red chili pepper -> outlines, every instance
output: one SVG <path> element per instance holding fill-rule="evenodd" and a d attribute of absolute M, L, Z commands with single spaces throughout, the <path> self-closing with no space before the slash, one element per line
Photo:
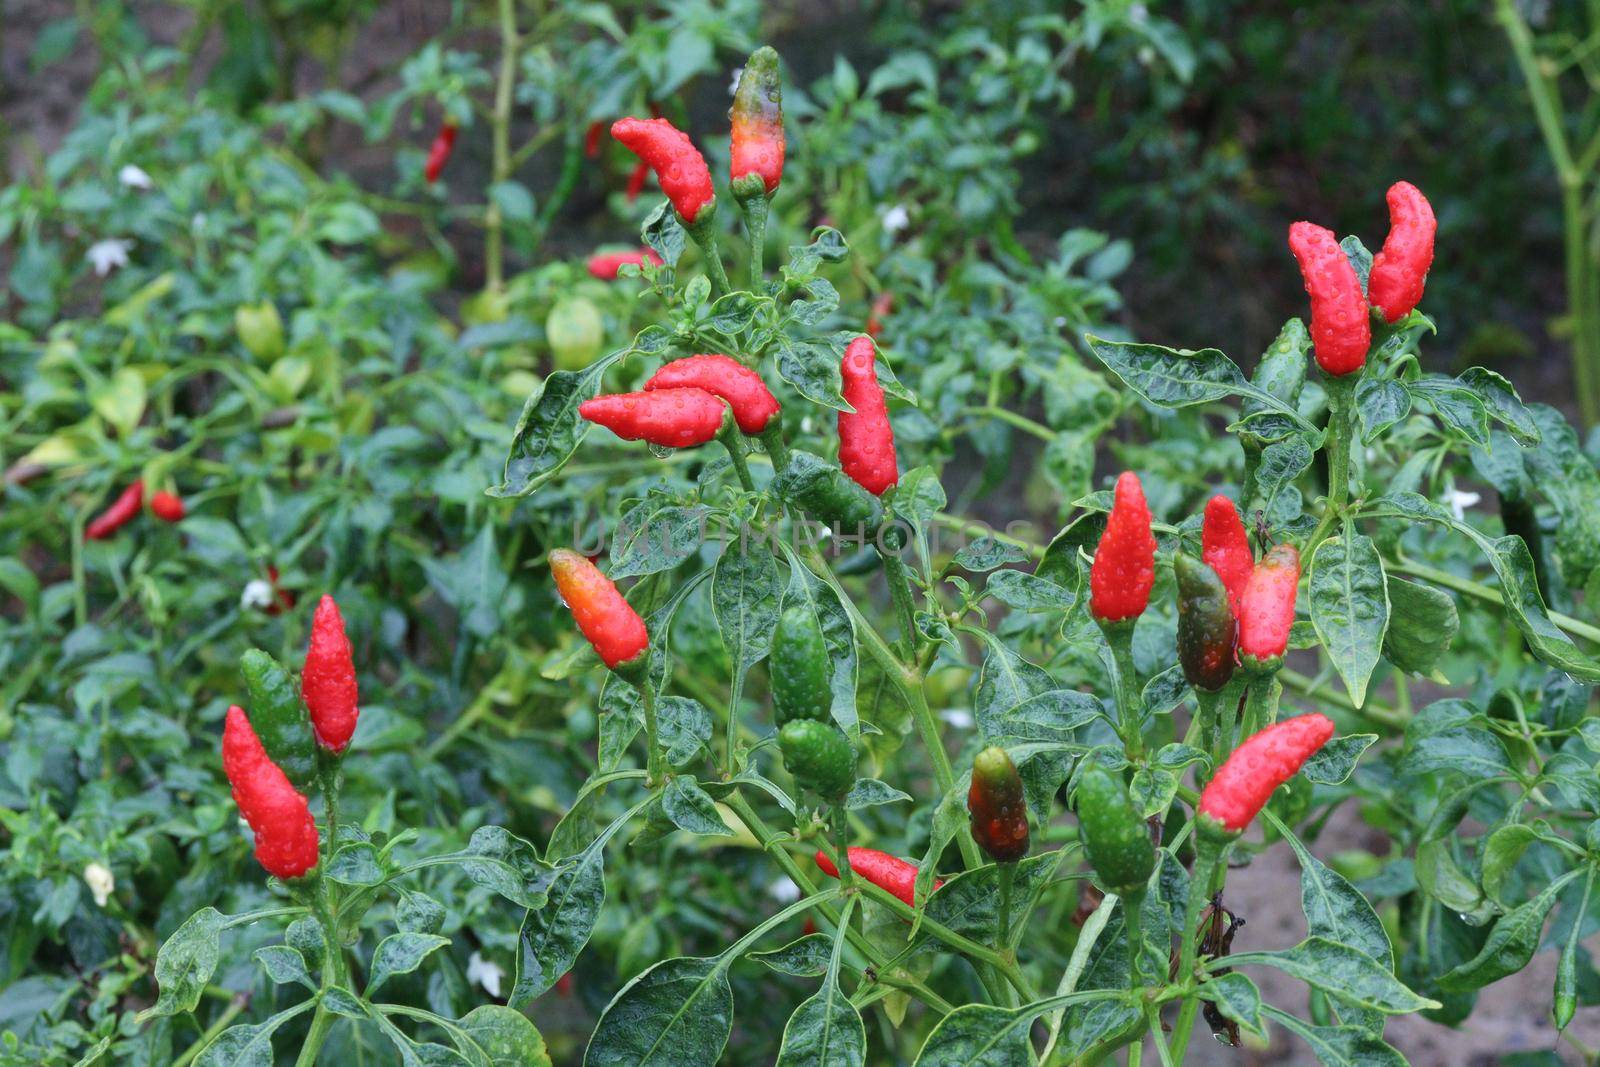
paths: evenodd
<path fill-rule="evenodd" d="M 883 390 L 878 381 L 875 366 L 875 348 L 871 338 L 863 335 L 853 340 L 846 349 L 841 365 L 842 397 L 856 410 L 838 413 L 839 465 L 849 477 L 873 494 L 880 496 L 899 481 L 894 437 Z"/>
<path fill-rule="evenodd" d="M 1284 654 L 1295 614 L 1295 606 L 1300 567 L 1298 551 L 1285 543 L 1270 550 L 1255 569 L 1241 597 L 1239 612 L 1239 649 L 1241 658 L 1248 656 L 1260 661 L 1271 660 Z"/>
<path fill-rule="evenodd" d="M 1317 363 L 1328 375 L 1341 376 L 1359 370 L 1364 364 L 1371 340 L 1371 330 L 1366 300 L 1354 269 L 1331 230 L 1302 220 L 1289 227 L 1289 246 L 1299 265 L 1312 306 L 1311 332 Z"/>
<path fill-rule="evenodd" d="M 612 123 L 612 136 L 637 155 L 655 171 L 663 190 L 680 216 L 688 223 L 694 223 L 715 201 L 709 170 L 704 159 L 687 135 L 663 118 L 645 120 L 629 117 Z"/>
<path fill-rule="evenodd" d="M 149 504 L 151 511 L 160 519 L 169 523 L 177 523 L 185 517 L 186 511 L 185 503 L 176 494 L 163 490 L 155 493 L 151 496 Z"/>
<path fill-rule="evenodd" d="M 646 391 L 688 387 L 699 388 L 727 402 L 741 430 L 748 435 L 760 434 L 780 411 L 780 405 L 757 372 L 728 356 L 719 354 L 698 354 L 665 363 L 643 386 Z"/>
<path fill-rule="evenodd" d="M 430 147 L 425 166 L 425 179 L 430 184 L 436 182 L 453 151 L 459 129 L 454 122 L 446 121 L 440 128 Z"/>
<path fill-rule="evenodd" d="M 882 292 L 873 300 L 867 321 L 866 330 L 867 335 L 875 340 L 879 339 L 884 327 L 884 320 L 892 311 L 894 300 L 893 293 L 886 290 Z"/>
<path fill-rule="evenodd" d="M 579 628 L 608 667 L 614 668 L 634 660 L 647 649 L 649 637 L 643 621 L 613 584 L 584 556 L 569 549 L 555 549 L 549 553 L 549 563 L 560 594 L 571 611 Z"/>
<path fill-rule="evenodd" d="M 641 265 L 648 262 L 659 266 L 664 261 L 652 250 L 644 247 L 634 251 L 598 253 L 588 258 L 586 265 L 589 274 L 597 279 L 610 281 L 617 278 L 621 267 L 628 264 Z"/>
<path fill-rule="evenodd" d="M 1243 522 L 1233 502 L 1225 496 L 1218 494 L 1209 499 L 1205 508 L 1202 529 L 1202 559 L 1223 580 L 1235 618 L 1239 616 L 1241 599 L 1255 566 L 1255 560 Z"/>
<path fill-rule="evenodd" d="M 1369 275 L 1368 294 L 1371 304 L 1380 311 L 1387 322 L 1393 323 L 1411 311 L 1421 301 L 1428 271 L 1433 258 L 1437 223 L 1430 203 L 1418 188 L 1403 180 L 1391 186 L 1386 196 L 1390 217 L 1390 229 L 1381 250 L 1374 258 Z"/>
<path fill-rule="evenodd" d="M 85 537 L 90 540 L 106 539 L 137 516 L 143 505 L 144 495 L 144 482 L 140 479 L 130 484 L 103 512 L 89 523 L 85 530 Z"/>
<path fill-rule="evenodd" d="M 1113 506 L 1091 566 L 1091 611 L 1099 621 L 1116 622 L 1137 617 L 1146 609 L 1154 578 L 1155 539 L 1151 531 L 1151 516 L 1137 475 L 1130 471 L 1122 474 L 1116 484 Z"/>
<path fill-rule="evenodd" d="M 728 412 L 727 404 L 706 390 L 695 388 L 674 388 L 634 393 L 601 395 L 580 404 L 579 413 L 583 418 L 606 427 L 625 440 L 642 440 L 665 448 L 684 448 L 697 446 L 714 438 L 721 429 Z"/>
<path fill-rule="evenodd" d="M 227 714 L 222 743 L 223 764 L 236 804 L 255 835 L 255 857 L 268 872 L 282 879 L 299 878 L 318 864 L 318 833 L 306 798 L 296 790 L 282 770 L 270 759 L 241 707 L 231 706 Z"/>
<path fill-rule="evenodd" d="M 317 740 L 322 747 L 335 754 L 343 752 L 355 730 L 358 718 L 358 689 L 352 650 L 338 605 L 330 595 L 323 595 L 315 612 L 301 679 L 301 693 Z"/>
<path fill-rule="evenodd" d="M 1198 806 L 1199 814 L 1230 833 L 1238 833 L 1246 828 L 1278 787 L 1299 771 L 1304 762 L 1332 737 L 1335 727 L 1329 718 L 1319 713 L 1310 713 L 1292 718 L 1267 727 L 1242 742 L 1222 765 L 1202 792 Z"/>
<path fill-rule="evenodd" d="M 750 56 L 739 78 L 729 116 L 731 125 L 730 178 L 738 196 L 744 188 L 739 180 L 753 174 L 761 180 L 763 193 L 770 198 L 780 183 L 786 148 L 781 101 L 781 82 L 777 52 L 770 47 L 762 47 Z M 749 190 L 741 194 L 747 196 L 759 191 Z"/>
<path fill-rule="evenodd" d="M 1015 862 L 1028 854 L 1030 834 L 1028 811 L 1020 775 L 1005 749 L 997 746 L 991 746 L 981 751 L 974 759 L 968 799 L 970 830 L 974 840 L 990 858 L 999 863 Z"/>
<path fill-rule="evenodd" d="M 848 858 L 852 871 L 869 882 L 891 893 L 909 906 L 915 907 L 914 888 L 918 867 L 912 863 L 876 849 L 857 847 L 849 847 Z M 835 865 L 825 852 L 819 850 L 815 855 L 816 865 L 829 877 L 837 878 L 839 874 Z M 943 879 L 935 879 L 935 891 L 943 885 Z"/>
<path fill-rule="evenodd" d="M 642 192 L 650 171 L 650 166 L 640 161 L 634 168 L 630 175 L 625 192 L 626 201 L 630 204 L 636 202 Z"/>
<path fill-rule="evenodd" d="M 599 155 L 601 143 L 601 138 L 605 130 L 605 123 L 601 120 L 597 120 L 590 123 L 586 129 L 584 150 L 586 157 L 593 159 Z"/>

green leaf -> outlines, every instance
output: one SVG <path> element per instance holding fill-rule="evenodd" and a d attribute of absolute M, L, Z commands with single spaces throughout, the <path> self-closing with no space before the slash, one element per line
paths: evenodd
<path fill-rule="evenodd" d="M 312 978 L 303 955 L 296 949 L 288 945 L 268 945 L 257 949 L 254 955 L 273 982 L 280 985 L 297 982 L 312 990 L 316 990 L 316 983 Z"/>
<path fill-rule="evenodd" d="M 1363 427 L 1361 439 L 1364 444 L 1370 444 L 1377 440 L 1384 432 L 1407 416 L 1411 409 L 1411 395 L 1401 383 L 1395 380 L 1368 375 L 1363 377 L 1356 388 L 1355 405 Z"/>
<path fill-rule="evenodd" d="M 854 900 L 846 904 L 839 931 L 835 936 L 831 958 L 822 984 L 817 993 L 800 1004 L 786 1024 L 777 1061 L 778 1067 L 831 1067 L 835 1064 L 857 1067 L 865 1062 L 866 1034 L 860 1014 L 838 981 L 842 950 Z"/>
<path fill-rule="evenodd" d="M 775 556 L 759 543 L 746 544 L 746 538 L 740 537 L 729 544 L 713 570 L 711 601 L 722 638 L 738 673 L 743 673 L 766 657 L 770 650 L 782 587 Z"/>
<path fill-rule="evenodd" d="M 832 719 L 854 740 L 859 736 L 860 726 L 856 704 L 858 660 L 853 622 L 834 589 L 819 579 L 790 552 L 789 557 L 790 573 L 780 606 L 780 613 L 797 603 L 814 613 L 821 623 L 825 643 L 829 649 L 831 664 Z"/>
<path fill-rule="evenodd" d="M 461 854 L 463 871 L 476 885 L 490 890 L 523 908 L 543 907 L 556 870 L 541 860 L 532 844 L 499 826 L 487 825 L 474 831 L 465 850 Z"/>
<path fill-rule="evenodd" d="M 1284 836 L 1294 850 L 1301 869 L 1301 903 L 1309 934 L 1351 947 L 1371 958 L 1390 971 L 1394 968 L 1393 948 L 1387 933 L 1368 900 L 1342 876 L 1329 868 L 1309 852 L 1296 835 L 1287 832 Z"/>
<path fill-rule="evenodd" d="M 558 370 L 551 373 L 525 403 L 513 433 L 511 447 L 504 466 L 502 483 L 487 489 L 488 495 L 501 498 L 529 496 L 553 477 L 573 454 L 586 435 L 591 424 L 579 417 L 578 406 L 597 394 L 603 374 L 624 352 L 616 352 L 577 372 Z"/>
<path fill-rule="evenodd" d="M 1512 384 L 1500 374 L 1483 367 L 1471 367 L 1456 377 L 1456 382 L 1474 393 L 1485 405 L 1490 415 L 1502 424 L 1522 447 L 1538 446 L 1542 437 L 1540 427 Z"/>
<path fill-rule="evenodd" d="M 662 808 L 666 815 L 678 828 L 697 835 L 731 836 L 732 832 L 718 813 L 713 799 L 689 776 L 677 775 L 670 779 L 662 795 Z"/>
<path fill-rule="evenodd" d="M 1293 948 L 1278 951 L 1235 953 L 1215 961 L 1212 967 L 1272 966 L 1330 995 L 1358 1006 L 1387 1014 L 1401 1014 L 1439 1007 L 1438 1003 L 1417 995 L 1397 979 L 1389 968 L 1356 948 L 1313 935 Z"/>
<path fill-rule="evenodd" d="M 384 876 L 376 848 L 368 842 L 353 842 L 340 847 L 329 862 L 325 874 L 330 880 L 343 884 L 361 886 L 372 886 L 382 884 Z"/>
<path fill-rule="evenodd" d="M 1028 1036 L 1034 1020 L 1047 1011 L 1090 1002 L 1123 998 L 1128 995 L 1122 990 L 1094 989 L 1048 998 L 1015 1008 L 1004 1008 L 981 1004 L 964 1005 L 946 1015 L 929 1034 L 915 1060 L 915 1067 L 1034 1067 L 1034 1052 Z"/>
<path fill-rule="evenodd" d="M 682 1064 L 711 1064 L 718 1063 L 731 1033 L 733 1004 L 723 959 L 678 957 L 656 963 L 624 986 L 604 1010 L 587 1046 L 584 1067 L 675 1067 Z"/>
<path fill-rule="evenodd" d="M 1075 607 L 1078 596 L 1076 589 L 1067 589 L 1045 578 L 1014 569 L 997 570 L 990 576 L 984 592 L 1010 607 L 1021 611 L 1067 613 Z"/>
<path fill-rule="evenodd" d="M 1439 375 L 1427 375 L 1419 379 L 1406 383 L 1415 401 L 1420 401 L 1430 406 L 1446 430 L 1464 440 L 1481 447 L 1489 447 L 1489 411 L 1476 393 L 1452 379 Z"/>
<path fill-rule="evenodd" d="M 1369 679 L 1376 665 L 1389 618 L 1389 604 L 1382 560 L 1370 539 L 1361 535 L 1330 538 L 1317 547 L 1311 562 L 1309 583 L 1311 619 L 1356 708 L 1364 705 Z"/>
<path fill-rule="evenodd" d="M 841 411 L 847 410 L 848 406 L 842 398 L 842 380 L 839 359 L 831 348 L 824 343 L 795 341 L 786 334 L 778 337 L 776 364 L 780 376 L 809 400 L 825 407 Z"/>
<path fill-rule="evenodd" d="M 1531 960 L 1538 947 L 1544 924 L 1560 890 L 1582 870 L 1566 873 L 1530 900 L 1502 916 L 1495 924 L 1483 946 L 1474 958 L 1455 967 L 1438 978 L 1438 987 L 1445 992 L 1466 992 L 1481 988 L 1523 969 Z"/>
<path fill-rule="evenodd" d="M 462 1052 L 479 1052 L 486 1058 L 488 1067 L 551 1067 L 551 1059 L 545 1042 L 535 1025 L 518 1011 L 500 1005 L 488 1004 L 477 1007 L 459 1020 L 458 1024 L 476 1047 L 473 1051 L 463 1047 Z"/>
<path fill-rule="evenodd" d="M 1377 734 L 1354 734 L 1333 738 L 1309 758 L 1300 771 L 1307 779 L 1315 783 L 1329 785 L 1339 785 L 1346 781 L 1353 772 L 1359 757 L 1379 739 Z"/>
<path fill-rule="evenodd" d="M 1218 349 L 1178 350 L 1159 345 L 1109 341 L 1090 335 L 1086 339 L 1092 352 L 1131 389 L 1148 402 L 1158 407 L 1179 408 L 1218 400 L 1250 389 L 1238 367 Z M 1273 398 L 1264 408 L 1281 410 L 1281 404 Z"/>
<path fill-rule="evenodd" d="M 913 799 L 910 795 L 877 779 L 871 778 L 858 778 L 846 798 L 846 810 L 855 810 Z"/>
<path fill-rule="evenodd" d="M 1380 1038 L 1357 1026 L 1317 1026 L 1268 1005 L 1263 1007 L 1264 1014 L 1304 1040 L 1325 1067 L 1408 1067 L 1408 1061 L 1395 1049 Z"/>
<path fill-rule="evenodd" d="M 826 973 L 832 952 L 833 940 L 827 935 L 813 932 L 777 949 L 749 953 L 747 957 L 777 972 L 797 977 L 819 977 Z"/>
<path fill-rule="evenodd" d="M 398 932 L 382 939 L 374 951 L 366 993 L 369 998 L 390 976 L 414 972 L 428 955 L 450 944 L 450 939 L 439 935 L 410 932 Z"/>
<path fill-rule="evenodd" d="M 1200 996 L 1216 1005 L 1221 1014 L 1252 1034 L 1265 1038 L 1266 1032 L 1261 1016 L 1263 1006 L 1258 987 L 1249 977 L 1236 971 L 1212 977 L 1198 987 Z"/>
<path fill-rule="evenodd" d="M 214 908 L 208 906 L 194 913 L 163 943 L 157 954 L 154 973 L 158 988 L 157 1003 L 141 1014 L 141 1018 L 159 1017 L 194 1011 L 216 968 L 220 955 L 220 936 L 226 918 Z"/>
<path fill-rule="evenodd" d="M 1488 730 L 1474 726 L 1459 726 L 1439 730 L 1409 742 L 1398 769 L 1401 777 L 1436 772 L 1460 774 L 1483 779 L 1511 775 L 1514 770 L 1501 740 Z"/>
<path fill-rule="evenodd" d="M 1384 638 L 1383 653 L 1395 666 L 1415 674 L 1427 674 L 1433 670 L 1438 660 L 1449 648 L 1459 628 L 1459 617 L 1454 598 L 1444 591 L 1391 575 L 1385 575 L 1391 612 L 1390 622 Z"/>
<path fill-rule="evenodd" d="M 665 495 L 652 494 L 625 512 L 611 540 L 609 577 L 613 579 L 647 575 L 669 570 L 691 557 L 708 539 L 710 508 L 701 504 L 684 505 Z"/>

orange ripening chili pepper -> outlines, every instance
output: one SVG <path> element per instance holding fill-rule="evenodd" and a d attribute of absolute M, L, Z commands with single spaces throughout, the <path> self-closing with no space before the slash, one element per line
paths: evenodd
<path fill-rule="evenodd" d="M 1153 584 L 1156 542 L 1151 531 L 1151 516 L 1137 475 L 1130 471 L 1122 473 L 1116 484 L 1113 505 L 1091 565 L 1091 611 L 1097 620 L 1113 623 L 1135 618 L 1145 611 Z"/>
<path fill-rule="evenodd" d="M 781 82 L 777 52 L 770 47 L 761 47 L 750 56 L 739 78 L 729 116 L 731 125 L 730 178 L 736 195 L 742 199 L 755 195 L 772 196 L 780 183 L 786 148 L 781 101 Z M 753 181 L 741 181 L 752 177 L 760 179 L 760 187 L 754 186 Z"/>
<path fill-rule="evenodd" d="M 608 668 L 635 662 L 648 648 L 648 634 L 643 621 L 613 584 L 585 556 L 568 549 L 555 549 L 549 553 L 549 563 L 560 594 L 573 614 L 579 628 Z"/>
<path fill-rule="evenodd" d="M 968 799 L 970 820 L 969 827 L 974 840 L 990 858 L 999 863 L 1015 862 L 1026 856 L 1029 846 L 1030 832 L 1027 807 L 1020 775 L 1005 749 L 997 746 L 991 746 L 978 753 L 974 760 Z"/>

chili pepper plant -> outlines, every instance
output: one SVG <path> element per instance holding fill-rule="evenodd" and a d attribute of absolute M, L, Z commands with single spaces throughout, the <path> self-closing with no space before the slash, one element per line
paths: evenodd
<path fill-rule="evenodd" d="M 1310 327 L 1291 317 L 1251 376 L 1221 352 L 1086 336 L 1083 344 L 1124 389 L 1128 420 L 1152 429 L 1151 455 L 1164 434 L 1204 441 L 1215 477 L 1175 481 L 1168 463 L 1076 500 L 1066 525 L 1044 544 L 990 531 L 954 552 L 936 547 L 939 531 L 976 528 L 955 515 L 924 441 L 895 438 L 927 400 L 900 382 L 892 324 L 872 335 L 842 318 L 829 272 L 848 270 L 847 235 L 821 225 L 769 273 L 761 254 L 784 160 L 804 159 L 804 143 L 735 155 L 727 193 L 714 190 L 695 142 L 663 120 L 623 120 L 613 131 L 672 181 L 640 235 L 661 261 L 622 268 L 663 310 L 627 344 L 582 369 L 555 373 L 527 400 L 497 495 L 536 495 L 585 450 L 644 440 L 689 478 L 618 502 L 610 575 L 577 592 L 561 577 L 573 553 L 550 553 L 567 603 L 605 668 L 601 763 L 552 837 L 550 900 L 525 920 L 512 1006 L 531 1005 L 582 958 L 619 852 L 645 859 L 670 834 L 752 840 L 791 893 L 698 953 L 651 961 L 613 990 L 586 1045 L 585 1063 L 713 1062 L 738 1047 L 782 1063 L 1101 1063 L 1120 1056 L 1180 1064 L 1198 1041 L 1255 1042 L 1282 1028 L 1330 1063 L 1402 1063 L 1383 1033 L 1396 1014 L 1458 1020 L 1480 988 L 1527 965 L 1551 913 L 1559 967 L 1547 1008 L 1558 1031 L 1574 1018 L 1595 861 L 1587 828 L 1600 742 L 1581 713 L 1600 663 L 1572 639 L 1594 628 L 1549 610 L 1539 589 L 1569 557 L 1538 556 L 1522 536 L 1485 533 L 1420 491 L 1474 469 L 1511 489 L 1574 437 L 1559 418 L 1483 367 L 1448 376 L 1428 367 L 1429 316 L 1418 308 L 1435 255 L 1435 218 L 1421 190 L 1402 182 L 1389 192 L 1392 227 L 1378 255 L 1309 221 L 1286 225 L 1285 269 L 1298 262 L 1309 295 Z M 1486 605 L 1507 634 L 1501 677 L 1544 676 L 1550 700 L 1534 708 L 1478 679 L 1477 694 L 1412 708 L 1412 686 L 1435 687 L 1461 624 L 1457 594 Z M 1307 933 L 1298 943 L 1264 943 L 1240 928 L 1229 884 L 1268 848 L 1294 855 Z M 1393 854 L 1357 882 L 1311 847 L 1342 806 L 1374 791 L 1391 793 Z M 740 1038 L 729 975 L 755 965 L 810 982 L 780 1036 Z M 676 633 L 705 625 L 704 601 L 726 654 L 721 679 L 681 659 Z M 1267 1002 L 1254 976 L 1267 969 L 1310 987 L 1309 1018 Z M 971 676 L 972 718 L 937 714 L 935 679 L 946 670 Z M 902 857 L 872 847 L 888 839 L 914 846 Z M 577 644 L 565 670 L 594 660 Z"/>

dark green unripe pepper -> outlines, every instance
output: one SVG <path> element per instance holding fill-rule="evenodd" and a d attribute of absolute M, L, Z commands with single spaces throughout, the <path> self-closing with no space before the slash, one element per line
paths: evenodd
<path fill-rule="evenodd" d="M 1198 690 L 1217 693 L 1230 680 L 1235 669 L 1238 626 L 1231 608 L 1226 587 L 1213 568 L 1180 552 L 1174 559 L 1174 570 L 1177 581 L 1177 644 L 1179 660 L 1188 681 Z"/>
<path fill-rule="evenodd" d="M 1076 789 L 1076 809 L 1087 854 L 1102 888 L 1131 902 L 1140 898 L 1155 867 L 1156 856 L 1145 821 L 1135 807 L 1120 776 L 1098 763 L 1090 763 L 1080 771 Z"/>
<path fill-rule="evenodd" d="M 776 722 L 780 726 L 796 719 L 829 721 L 832 699 L 830 680 L 831 660 L 820 624 L 815 613 L 803 605 L 795 604 L 783 610 L 776 626 L 768 662 L 768 668 Z"/>
<path fill-rule="evenodd" d="M 971 833 L 975 842 L 997 863 L 1013 863 L 1027 855 L 1029 847 L 1028 810 L 1020 775 L 1005 749 L 991 745 L 979 753 L 974 761 L 968 800 Z"/>
<path fill-rule="evenodd" d="M 299 689 L 289 671 L 267 653 L 259 649 L 250 649 L 240 657 L 240 670 L 247 689 L 249 721 L 269 757 L 280 767 L 297 789 L 304 790 L 316 781 L 316 745 L 308 714 L 302 702 Z"/>
<path fill-rule="evenodd" d="M 856 751 L 844 733 L 831 723 L 807 719 L 795 719 L 784 725 L 779 734 L 779 745 L 785 765 L 799 787 L 810 790 L 831 801 L 841 800 L 855 782 Z"/>
<path fill-rule="evenodd" d="M 877 498 L 855 482 L 840 469 L 807 452 L 796 450 L 790 452 L 786 466 L 773 481 L 773 488 L 780 497 L 804 511 L 812 519 L 838 529 L 845 535 L 875 537 L 883 519 L 882 507 Z"/>

